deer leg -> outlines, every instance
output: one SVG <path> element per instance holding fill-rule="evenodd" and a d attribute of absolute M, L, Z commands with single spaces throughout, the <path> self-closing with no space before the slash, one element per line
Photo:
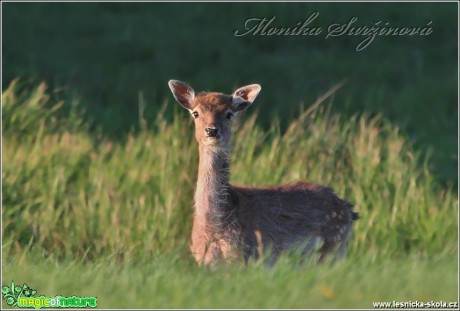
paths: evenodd
<path fill-rule="evenodd" d="M 320 254 L 318 261 L 319 263 L 323 263 L 329 253 L 335 248 L 336 244 L 336 243 L 327 239 L 325 239 L 323 243 L 323 244 L 319 250 Z"/>
<path fill-rule="evenodd" d="M 250 260 L 253 259 L 257 261 L 258 258 L 259 260 L 259 254 L 256 247 L 256 242 L 257 244 L 255 237 L 251 236 L 245 238 L 243 252 L 244 258 L 244 262 L 246 266 L 248 265 Z"/>
<path fill-rule="evenodd" d="M 206 252 L 206 245 L 203 243 L 198 244 L 194 243 L 191 244 L 190 250 L 196 262 L 200 265 L 203 263 Z"/>
<path fill-rule="evenodd" d="M 204 265 L 209 267 L 212 271 L 216 268 L 219 254 L 220 252 L 218 244 L 215 242 L 210 242 L 208 246 L 205 254 L 203 260 Z"/>
<path fill-rule="evenodd" d="M 273 268 L 278 260 L 282 252 L 282 249 L 280 248 L 274 247 L 269 250 L 269 254 L 267 259 L 267 263 L 266 264 L 269 269 Z"/>
<path fill-rule="evenodd" d="M 315 248 L 317 241 L 317 237 L 310 237 L 304 247 L 303 246 L 302 255 L 303 257 L 307 257 L 311 255 Z"/>
<path fill-rule="evenodd" d="M 309 237 L 305 243 L 301 246 L 302 248 L 301 257 L 299 261 L 299 264 L 303 264 L 308 257 L 310 257 L 315 249 L 318 239 L 318 237 L 314 236 L 310 237 Z"/>
<path fill-rule="evenodd" d="M 335 259 L 338 260 L 345 258 L 346 256 L 348 245 L 348 237 L 343 241 L 342 241 L 339 247 L 335 256 Z"/>

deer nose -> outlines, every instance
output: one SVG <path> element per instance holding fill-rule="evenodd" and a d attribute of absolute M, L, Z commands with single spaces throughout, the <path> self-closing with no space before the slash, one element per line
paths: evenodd
<path fill-rule="evenodd" d="M 218 128 L 214 127 L 207 127 L 209 128 L 205 128 L 205 132 L 207 137 L 217 137 L 219 130 Z"/>

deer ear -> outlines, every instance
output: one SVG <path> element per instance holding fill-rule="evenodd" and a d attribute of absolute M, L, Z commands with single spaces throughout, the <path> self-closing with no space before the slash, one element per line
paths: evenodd
<path fill-rule="evenodd" d="M 192 104 L 195 98 L 195 93 L 192 87 L 185 83 L 177 80 L 169 80 L 168 84 L 177 102 L 183 107 L 189 110 L 193 109 L 192 108 Z"/>
<path fill-rule="evenodd" d="M 232 98 L 232 106 L 234 111 L 239 111 L 243 110 L 249 106 L 255 99 L 259 93 L 262 87 L 258 84 L 252 84 L 250 85 L 239 88 L 233 93 Z"/>

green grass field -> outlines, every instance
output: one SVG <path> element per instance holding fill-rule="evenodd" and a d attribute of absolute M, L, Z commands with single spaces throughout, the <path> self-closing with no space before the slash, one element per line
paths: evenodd
<path fill-rule="evenodd" d="M 52 102 L 42 84 L 30 93 L 13 84 L 3 94 L 4 139 L 3 144 L 3 279 L 29 283 L 48 295 L 98 295 L 101 307 L 200 308 L 256 308 L 371 307 L 371 302 L 381 300 L 434 300 L 457 301 L 457 251 L 458 205 L 454 191 L 436 186 L 426 167 L 418 167 L 420 154 L 413 151 L 397 129 L 384 120 L 362 116 L 346 120 L 331 114 L 324 106 L 300 114 L 283 136 L 276 127 L 267 132 L 255 124 L 256 114 L 239 125 L 235 141 L 232 180 L 244 183 L 264 184 L 266 180 L 277 183 L 300 179 L 309 179 L 332 186 L 355 203 L 362 217 L 356 224 L 348 259 L 334 266 L 295 266 L 288 256 L 271 272 L 257 264 L 243 271 L 242 267 L 210 273 L 197 268 L 192 264 L 186 249 L 192 214 L 192 196 L 197 156 L 189 117 L 176 111 L 172 124 L 165 122 L 160 114 L 150 129 L 148 123 L 142 132 L 128 137 L 124 144 L 105 139 L 93 141 L 82 121 L 76 116 L 64 122 L 53 117 L 60 104 Z"/>
<path fill-rule="evenodd" d="M 4 84 L 2 88 L 2 285 L 26 283 L 40 295 L 97 296 L 99 308 L 372 308 L 372 301 L 458 301 L 458 251 L 457 132 L 457 75 L 456 16 L 452 5 L 419 4 L 415 15 L 410 4 L 386 5 L 258 4 L 190 4 L 189 10 L 178 10 L 174 4 L 16 4 L 4 4 Z M 262 83 L 262 94 L 236 123 L 230 180 L 237 184 L 264 185 L 306 180 L 328 185 L 355 204 L 361 218 L 355 223 L 346 260 L 318 265 L 311 261 L 300 264 L 297 254 L 288 254 L 270 271 L 260 261 L 246 267 L 241 263 L 212 272 L 197 267 L 188 252 L 198 154 L 191 117 L 175 103 L 166 83 L 170 77 L 188 81 L 193 86 L 228 92 L 234 87 L 253 82 Z M 380 38 L 364 53 L 358 54 L 349 40 L 313 41 L 314 49 L 293 39 L 261 38 L 238 40 L 226 36 L 225 30 L 236 26 L 227 16 L 271 15 L 275 11 L 281 23 L 299 19 L 312 9 L 321 11 L 321 24 L 355 15 L 372 20 L 365 12 L 403 24 L 420 24 L 431 18 L 436 26 L 434 35 L 425 40 Z M 181 52 L 176 49 L 208 40 L 217 46 Z M 339 91 L 314 102 L 342 79 L 348 79 Z M 228 13 L 220 19 L 212 14 L 224 9 Z M 207 30 L 208 39 L 196 35 Z M 145 31 L 156 34 L 146 39 Z"/>
<path fill-rule="evenodd" d="M 39 294 L 68 296 L 77 295 L 85 297 L 96 296 L 99 308 L 242 308 L 297 308 L 304 309 L 327 308 L 372 308 L 372 302 L 385 301 L 395 301 L 446 302 L 458 300 L 457 281 L 455 275 L 458 270 L 456 260 L 449 258 L 424 259 L 413 257 L 395 260 L 383 259 L 373 261 L 366 257 L 354 256 L 348 260 L 334 265 L 317 266 L 312 264 L 296 266 L 283 259 L 275 269 L 268 271 L 262 266 L 255 265 L 245 269 L 238 267 L 212 273 L 199 269 L 190 261 L 174 257 L 153 258 L 148 262 L 139 264 L 131 263 L 117 264 L 109 260 L 91 264 L 83 264 L 76 261 L 56 263 L 51 260 L 34 259 L 32 262 L 4 263 L 4 279 L 27 280 L 28 284 L 38 289 Z"/>

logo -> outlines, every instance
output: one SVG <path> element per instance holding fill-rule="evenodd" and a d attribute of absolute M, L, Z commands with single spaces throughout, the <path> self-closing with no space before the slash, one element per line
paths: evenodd
<path fill-rule="evenodd" d="M 5 300 L 8 305 L 13 307 L 28 308 L 33 308 L 38 309 L 43 308 L 88 308 L 86 307 L 95 308 L 97 305 L 97 297 L 83 297 L 73 296 L 67 297 L 59 295 L 51 297 L 52 296 L 36 296 L 37 291 L 31 288 L 25 283 L 21 287 L 12 281 L 10 286 L 2 286 L 2 299 Z"/>

